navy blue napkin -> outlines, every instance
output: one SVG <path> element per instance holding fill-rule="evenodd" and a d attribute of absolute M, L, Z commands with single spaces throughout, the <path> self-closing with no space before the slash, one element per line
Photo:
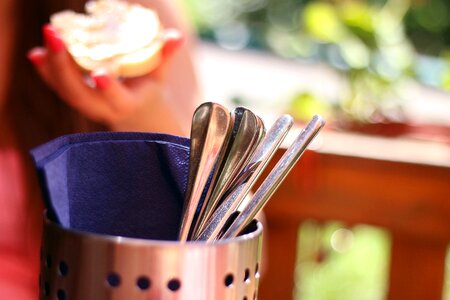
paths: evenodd
<path fill-rule="evenodd" d="M 165 134 L 145 133 L 99 132 L 63 136 L 38 147 L 31 151 L 37 170 L 49 216 L 64 227 L 92 233 L 160 240 L 176 240 L 179 228 L 188 174 L 189 160 L 189 139 Z"/>

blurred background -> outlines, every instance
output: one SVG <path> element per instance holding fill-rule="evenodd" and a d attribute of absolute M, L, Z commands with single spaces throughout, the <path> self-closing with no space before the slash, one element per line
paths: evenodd
<path fill-rule="evenodd" d="M 431 140 L 450 145 L 450 0 L 322 0 L 185 0 L 186 8 L 201 42 L 199 46 L 199 70 L 205 101 L 224 102 L 231 105 L 244 105 L 268 117 L 285 112 L 292 114 L 300 124 L 315 114 L 322 114 L 328 121 L 327 127 L 337 131 L 348 131 L 394 138 L 407 135 L 416 139 Z M 384 299 L 386 295 L 391 240 L 389 233 L 381 228 L 362 224 L 349 227 L 337 221 L 321 222 L 311 220 L 303 223 L 299 231 L 295 294 L 298 299 Z M 444 298 L 450 300 L 450 279 L 445 279 Z M 450 269 L 448 262 L 446 274 Z"/>
<path fill-rule="evenodd" d="M 335 126 L 356 126 L 369 122 L 421 122 L 425 123 L 448 122 L 446 115 L 440 114 L 442 107 L 448 108 L 447 103 L 442 104 L 439 100 L 448 102 L 448 95 L 444 91 L 450 91 L 450 2 L 446 0 L 355 0 L 351 1 L 273 0 L 229 0 L 223 1 L 187 0 L 187 7 L 200 38 L 224 49 L 233 51 L 252 50 L 260 56 L 263 52 L 285 60 L 265 60 L 266 71 L 279 73 L 262 75 L 255 71 L 255 65 L 260 65 L 262 60 L 242 54 L 239 66 L 232 64 L 224 73 L 214 74 L 214 78 L 204 78 L 207 95 L 212 90 L 229 90 L 225 98 L 230 98 L 235 102 L 250 105 L 257 103 L 258 107 L 288 111 L 301 120 L 305 120 L 314 112 L 333 117 Z M 419 98 L 427 97 L 434 105 L 426 105 L 433 117 L 410 117 L 411 111 L 421 106 Z M 246 89 L 241 83 L 241 77 L 249 78 Z M 222 88 L 216 86 L 213 82 L 225 82 Z M 205 59 L 212 70 L 215 62 Z M 252 93 L 253 84 L 261 91 Z M 416 83 L 426 86 L 428 94 L 423 87 L 418 88 Z M 238 82 L 234 87 L 226 81 Z M 422 89 L 423 94 L 417 95 L 417 89 Z M 304 76 L 292 75 L 297 71 Z M 284 63 L 289 66 L 279 66 Z M 270 64 L 275 65 L 271 70 Z"/>

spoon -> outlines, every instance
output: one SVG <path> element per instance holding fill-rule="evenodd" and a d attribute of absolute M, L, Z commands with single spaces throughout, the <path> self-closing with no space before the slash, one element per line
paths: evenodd
<path fill-rule="evenodd" d="M 243 170 L 241 175 L 235 177 L 229 185 L 228 189 L 222 197 L 224 199 L 221 199 L 220 203 L 238 186 L 243 183 L 246 182 L 249 177 L 254 170 L 256 166 L 255 164 L 251 167 L 250 168 L 250 164 L 247 163 L 247 165 L 244 170 Z M 260 131 L 259 134 L 258 138 L 256 142 L 255 149 L 259 146 L 259 145 L 263 139 L 266 133 L 266 129 L 263 121 L 261 117 L 257 116 L 258 120 L 258 126 Z M 250 158 L 249 156 L 248 161 L 250 161 L 251 157 Z"/>
<path fill-rule="evenodd" d="M 252 156 L 244 171 L 240 175 L 236 182 L 243 182 L 242 184 L 238 185 L 220 205 L 208 221 L 203 231 L 198 235 L 197 240 L 207 241 L 211 241 L 216 239 L 229 218 L 236 210 L 236 209 L 248 193 L 265 167 L 272 157 L 286 136 L 293 123 L 292 117 L 288 115 L 284 115 L 279 118 L 269 130 Z M 248 177 L 247 179 L 241 180 L 244 177 Z"/>
<path fill-rule="evenodd" d="M 227 239 L 237 236 L 245 227 L 259 212 L 264 206 L 276 190 L 306 149 L 311 142 L 320 130 L 325 124 L 325 122 L 321 117 L 316 115 L 310 121 L 304 129 L 300 133 L 289 147 L 263 182 L 255 193 L 252 198 L 221 236 L 220 239 Z"/>
<path fill-rule="evenodd" d="M 179 241 L 185 241 L 188 239 L 192 224 L 204 189 L 216 164 L 220 163 L 218 161 L 225 151 L 226 142 L 230 135 L 233 121 L 228 110 L 220 104 L 207 102 L 200 105 L 195 111 L 193 116 L 190 137 L 191 137 L 188 182 L 185 198 L 179 235 Z"/>
<path fill-rule="evenodd" d="M 217 170 L 218 178 L 214 186 L 210 185 L 210 189 L 205 197 L 205 203 L 202 208 L 198 217 L 196 225 L 193 232 L 193 236 L 202 229 L 204 225 L 216 208 L 231 182 L 243 169 L 250 155 L 254 151 L 256 143 L 259 139 L 260 133 L 258 118 L 252 111 L 243 107 L 236 107 L 232 113 L 235 117 L 233 128 L 225 156 L 223 165 Z"/>

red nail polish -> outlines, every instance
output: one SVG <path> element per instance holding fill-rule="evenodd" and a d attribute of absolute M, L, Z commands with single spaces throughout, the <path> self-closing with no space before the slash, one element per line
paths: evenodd
<path fill-rule="evenodd" d="M 91 74 L 91 76 L 95 83 L 97 89 L 103 90 L 107 88 L 109 86 L 110 82 L 110 78 L 107 73 L 103 73 L 97 72 L 99 73 L 95 73 Z"/>
<path fill-rule="evenodd" d="M 33 48 L 27 53 L 27 57 L 34 65 L 38 65 L 42 64 L 45 58 L 45 54 L 44 49 L 40 48 Z"/>
<path fill-rule="evenodd" d="M 62 40 L 57 32 L 54 27 L 48 24 L 43 26 L 43 34 L 46 46 L 51 52 L 56 53 L 57 53 L 63 50 L 65 46 Z"/>
<path fill-rule="evenodd" d="M 185 44 L 186 40 L 184 36 L 182 35 L 180 31 L 173 29 L 168 29 L 164 37 L 164 43 L 165 41 L 162 51 L 164 56 L 168 56 L 170 55 Z"/>

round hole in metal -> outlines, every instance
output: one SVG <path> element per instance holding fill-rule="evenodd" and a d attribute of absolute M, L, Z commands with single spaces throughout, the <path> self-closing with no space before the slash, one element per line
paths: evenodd
<path fill-rule="evenodd" d="M 226 287 L 230 287 L 233 284 L 234 278 L 233 274 L 229 273 L 231 274 L 227 274 L 224 281 Z"/>
<path fill-rule="evenodd" d="M 47 255 L 45 261 L 45 265 L 49 270 L 52 266 L 52 259 L 51 255 Z"/>
<path fill-rule="evenodd" d="M 57 292 L 57 299 L 60 300 L 66 300 L 67 298 L 65 291 L 61 289 L 60 288 Z"/>
<path fill-rule="evenodd" d="M 65 261 L 61 261 L 59 264 L 58 270 L 59 268 L 59 273 L 60 275 L 65 277 L 65 275 L 66 277 L 69 271 L 69 267 L 68 265 Z"/>
<path fill-rule="evenodd" d="M 50 294 L 50 286 L 48 282 L 44 282 L 44 284 L 42 288 L 42 292 L 44 296 L 49 296 Z"/>
<path fill-rule="evenodd" d="M 175 292 L 176 291 L 181 287 L 181 283 L 179 279 L 174 278 L 169 281 L 167 285 L 168 289 Z"/>
<path fill-rule="evenodd" d="M 117 287 L 119 286 L 121 282 L 121 278 L 120 278 L 119 274 L 112 272 L 108 274 L 106 280 L 109 286 L 112 287 Z"/>
<path fill-rule="evenodd" d="M 146 276 L 141 276 L 137 279 L 136 284 L 140 290 L 147 290 L 150 286 L 150 281 L 148 277 Z"/>
<path fill-rule="evenodd" d="M 245 270 L 244 277 L 244 282 L 251 281 L 249 280 L 250 276 L 250 271 L 247 267 Z"/>

